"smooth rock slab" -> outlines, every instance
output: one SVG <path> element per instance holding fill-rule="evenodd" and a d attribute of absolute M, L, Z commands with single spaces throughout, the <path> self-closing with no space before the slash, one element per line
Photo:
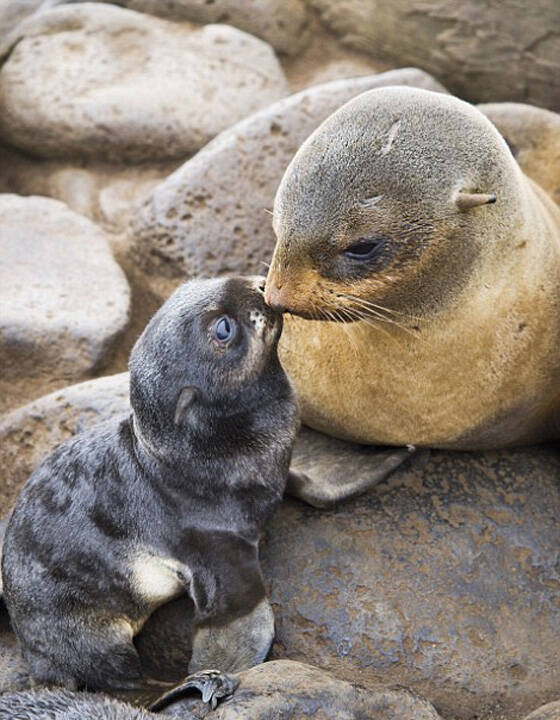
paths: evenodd
<path fill-rule="evenodd" d="M 86 377 L 99 368 L 108 360 L 128 322 L 129 288 L 124 274 L 113 258 L 106 235 L 92 222 L 68 209 L 62 202 L 36 197 L 25 198 L 9 194 L 0 196 L 0 354 L 3 383 L 29 378 L 46 377 L 68 382 Z"/>
<path fill-rule="evenodd" d="M 560 111 L 560 3 L 548 0 L 534 0 L 529 3 L 512 0 L 481 3 L 477 0 L 342 0 L 307 0 L 308 4 L 318 11 L 322 20 L 340 37 L 343 43 L 369 53 L 377 59 L 397 64 L 417 65 L 432 73 L 456 95 L 473 102 L 521 101 Z"/>
<path fill-rule="evenodd" d="M 513 154 L 525 173 L 547 191 L 556 202 L 560 205 L 560 114 L 530 105 L 519 103 L 488 103 L 477 107 L 490 119 L 507 141 Z"/>
<path fill-rule="evenodd" d="M 362 78 L 337 81 L 313 87 L 282 100 L 227 130 L 154 189 L 133 220 L 131 230 L 134 259 L 150 274 L 170 279 L 170 290 L 174 279 L 202 274 L 217 275 L 231 272 L 264 274 L 266 269 L 263 263 L 270 259 L 275 242 L 270 214 L 276 189 L 288 164 L 301 144 L 322 121 L 348 100 L 369 89 L 391 85 L 407 85 L 445 92 L 444 88 L 426 73 L 415 69 L 402 69 Z"/>
<path fill-rule="evenodd" d="M 183 158 L 196 151 L 223 129 L 285 95 L 287 91 L 285 77 L 271 47 L 266 43 L 228 25 L 208 25 L 202 28 L 186 23 L 173 23 L 129 10 L 99 3 L 58 6 L 35 14 L 18 25 L 11 39 L 11 51 L 0 72 L 0 137 L 16 147 L 41 157 L 71 157 L 132 161 Z"/>

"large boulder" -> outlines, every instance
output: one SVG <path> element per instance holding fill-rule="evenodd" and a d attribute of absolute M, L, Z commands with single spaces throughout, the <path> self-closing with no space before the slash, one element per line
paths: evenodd
<path fill-rule="evenodd" d="M 39 157 L 71 157 L 133 162 L 146 160 L 184 158 L 199 149 L 224 128 L 287 94 L 285 77 L 271 47 L 266 43 L 228 25 L 208 25 L 201 28 L 187 23 L 175 23 L 114 6 L 96 3 L 62 5 L 36 13 L 18 25 L 8 44 L 9 55 L 0 72 L 0 137 L 16 147 Z"/>
<path fill-rule="evenodd" d="M 265 262 L 270 259 L 275 242 L 270 215 L 276 189 L 289 162 L 301 144 L 322 121 L 348 100 L 369 89 L 391 85 L 407 85 L 445 92 L 444 88 L 426 73 L 415 69 L 402 69 L 362 78 L 336 81 L 304 90 L 273 105 L 228 129 L 155 188 L 134 217 L 131 230 L 134 259 L 152 278 L 164 280 L 160 293 L 165 297 L 179 279 L 200 274 L 217 275 L 230 272 L 255 273 L 263 274 Z"/>
<path fill-rule="evenodd" d="M 396 64 L 409 64 L 421 67 L 442 81 L 454 94 L 474 102 L 520 101 L 560 110 L 560 35 L 557 30 L 560 25 L 560 3 L 540 0 L 527 3 L 514 0 L 482 4 L 476 0 L 346 0 L 307 0 L 308 4 L 318 11 L 321 18 L 346 44 L 369 53 L 376 58 Z"/>
<path fill-rule="evenodd" d="M 129 304 L 129 287 L 124 274 L 113 258 L 107 237 L 100 228 L 57 201 L 38 197 L 25 198 L 9 194 L 0 196 L 0 303 L 2 310 L 0 321 L 0 362 L 2 366 L 1 388 L 7 397 L 14 391 L 14 385 L 45 381 L 65 383 L 90 377 L 108 362 L 128 322 Z"/>
<path fill-rule="evenodd" d="M 542 187 L 560 204 L 560 114 L 522 103 L 490 103 L 478 105 L 479 109 L 490 119 L 507 141 L 513 154 L 525 173 Z"/>
<path fill-rule="evenodd" d="M 557 698 L 560 681 L 560 586 L 558 568 L 560 553 L 560 458 L 555 447 L 543 447 L 484 453 L 432 452 L 429 461 L 414 460 L 372 491 L 329 512 L 315 510 L 295 501 L 282 504 L 260 555 L 277 621 L 276 643 L 272 657 L 287 657 L 319 666 L 342 678 L 368 687 L 398 683 L 414 688 L 433 702 L 445 718 L 491 717 L 502 711 L 508 720 L 519 718 L 542 703 Z M 301 436 L 294 461 L 320 473 L 322 452 L 316 443 L 312 455 L 304 449 L 315 434 L 308 431 L 309 437 Z M 355 475 L 357 464 L 346 456 L 342 471 L 345 477 Z M 323 437 L 331 452 L 345 443 Z"/>

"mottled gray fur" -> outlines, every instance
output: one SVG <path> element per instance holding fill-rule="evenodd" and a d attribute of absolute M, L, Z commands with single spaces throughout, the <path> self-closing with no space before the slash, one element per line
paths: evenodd
<path fill-rule="evenodd" d="M 191 672 L 214 660 L 233 666 L 238 653 L 246 666 L 262 661 L 272 641 L 273 623 L 258 562 L 258 541 L 284 491 L 297 424 L 297 412 L 293 392 L 276 354 L 282 319 L 265 306 L 260 280 L 234 278 L 226 280 L 194 281 L 181 286 L 152 319 L 132 351 L 130 362 L 132 415 L 103 423 L 59 446 L 32 475 L 18 499 L 7 530 L 3 554 L 4 598 L 32 675 L 37 682 L 92 689 L 140 687 L 145 681 L 132 638 L 159 605 L 185 592 L 192 597 L 197 612 Z M 219 344 L 213 334 L 217 317 L 228 315 L 237 326 L 237 334 L 230 344 Z"/>

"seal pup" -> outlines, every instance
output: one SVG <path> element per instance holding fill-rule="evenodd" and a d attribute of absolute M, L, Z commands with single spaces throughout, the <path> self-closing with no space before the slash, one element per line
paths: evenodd
<path fill-rule="evenodd" d="M 155 608 L 187 592 L 196 607 L 195 629 L 189 673 L 211 668 L 235 671 L 263 661 L 273 640 L 273 616 L 266 596 L 258 559 L 258 539 L 284 492 L 297 424 L 297 410 L 293 391 L 276 355 L 283 319 L 264 304 L 263 279 L 194 280 L 180 287 L 152 319 L 132 350 L 129 366 L 132 415 L 100 424 L 64 443 L 39 466 L 21 492 L 7 527 L 3 552 L 4 599 L 34 681 L 86 689 L 132 689 L 146 683 L 133 639 Z M 208 701 L 220 685 L 214 674 L 201 674 L 188 682 L 197 682 Z"/>
<path fill-rule="evenodd" d="M 350 101 L 326 120 L 301 147 L 286 170 L 275 199 L 273 221 L 277 242 L 266 284 L 266 300 L 274 309 L 294 315 L 286 319 L 280 350 L 281 361 L 295 384 L 305 424 L 345 440 L 374 445 L 410 445 L 467 450 L 505 447 L 558 437 L 560 396 L 560 211 L 544 191 L 522 173 L 503 138 L 482 112 L 456 98 L 419 89 L 391 87 L 369 91 Z"/>

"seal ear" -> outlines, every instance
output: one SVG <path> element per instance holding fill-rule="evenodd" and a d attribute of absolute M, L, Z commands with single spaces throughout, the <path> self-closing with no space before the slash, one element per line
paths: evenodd
<path fill-rule="evenodd" d="M 455 198 L 455 205 L 461 210 L 466 210 L 486 204 L 491 204 L 496 202 L 496 195 L 492 194 L 476 193 L 458 192 Z"/>
<path fill-rule="evenodd" d="M 176 425 L 181 425 L 187 412 L 199 395 L 198 388 L 191 386 L 186 387 L 182 388 L 178 398 L 175 412 L 174 421 Z"/>

